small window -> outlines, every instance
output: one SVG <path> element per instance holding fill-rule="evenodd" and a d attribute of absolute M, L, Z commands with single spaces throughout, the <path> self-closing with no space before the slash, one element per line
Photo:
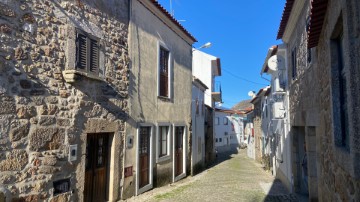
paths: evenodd
<path fill-rule="evenodd" d="M 202 106 L 201 110 L 202 108 L 201 113 L 203 117 L 205 114 L 205 108 L 204 101 L 202 101 L 201 106 Z"/>
<path fill-rule="evenodd" d="M 158 141 L 158 157 L 160 157 L 167 156 L 169 153 L 168 145 L 169 141 L 169 126 L 159 126 Z"/>
<path fill-rule="evenodd" d="M 292 52 L 291 57 L 292 55 L 292 78 L 295 79 L 297 75 L 297 56 L 296 47 L 295 47 Z"/>
<path fill-rule="evenodd" d="M 169 51 L 163 47 L 161 46 L 160 45 L 159 56 L 159 96 L 166 97 L 170 97 L 169 88 L 169 65 Z"/>
<path fill-rule="evenodd" d="M 96 74 L 98 74 L 99 70 L 99 41 L 95 37 L 91 36 L 83 31 L 77 30 L 76 41 L 76 69 L 82 71 L 89 73 Z"/>
<path fill-rule="evenodd" d="M 222 138 L 219 138 L 219 142 L 222 142 Z"/>
<path fill-rule="evenodd" d="M 196 106 L 196 115 L 199 115 L 199 101 L 197 97 L 196 99 L 196 104 L 195 102 Z"/>
<path fill-rule="evenodd" d="M 218 142 L 218 138 L 216 138 L 215 141 Z"/>
<path fill-rule="evenodd" d="M 349 126 L 349 119 L 348 98 L 347 83 L 348 81 L 346 73 L 348 68 L 344 62 L 344 50 L 343 29 L 341 24 L 338 29 L 338 32 L 331 42 L 332 46 L 331 46 L 333 54 L 331 54 L 333 63 L 332 63 L 333 73 L 332 77 L 333 93 L 333 108 L 334 126 L 335 128 L 334 133 L 335 145 L 346 148 L 348 150 L 350 150 Z"/>
<path fill-rule="evenodd" d="M 227 117 L 223 117 L 223 123 L 224 125 L 228 125 L 228 121 Z"/>

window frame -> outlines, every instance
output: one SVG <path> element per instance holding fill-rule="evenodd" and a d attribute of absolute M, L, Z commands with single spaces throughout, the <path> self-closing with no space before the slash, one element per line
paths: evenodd
<path fill-rule="evenodd" d="M 100 52 L 101 50 L 100 39 L 76 27 L 75 32 L 76 30 L 75 37 L 75 70 L 87 73 L 93 75 L 97 76 L 99 75 L 100 65 Z M 81 35 L 84 36 L 86 41 L 86 51 L 85 56 L 86 54 L 86 61 L 85 68 L 81 68 L 79 67 L 80 63 L 80 46 L 79 42 L 80 40 L 79 36 Z M 91 63 L 92 65 L 93 55 L 93 51 L 91 47 L 92 45 L 92 41 L 95 41 L 97 45 L 97 53 L 95 53 L 97 56 L 97 66 L 94 71 L 90 70 L 92 69 Z"/>
<path fill-rule="evenodd" d="M 229 120 L 228 119 L 227 117 L 223 117 L 223 125 L 228 125 Z"/>
<path fill-rule="evenodd" d="M 172 69 L 171 61 L 172 59 L 172 55 L 170 50 L 164 43 L 160 42 L 158 43 L 157 60 L 158 61 L 157 68 L 158 81 L 157 90 L 157 94 L 159 98 L 171 99 L 172 91 L 171 85 L 172 79 L 171 75 Z M 167 95 L 162 95 L 161 88 L 162 90 L 161 73 L 161 51 L 163 50 L 167 51 L 168 55 L 167 56 L 167 66 L 168 70 L 167 75 Z"/>
<path fill-rule="evenodd" d="M 336 56 L 331 59 L 333 61 L 338 61 L 332 65 L 332 96 L 333 114 L 332 114 L 334 125 L 333 123 L 334 131 L 333 129 L 334 145 L 337 147 L 342 148 L 348 152 L 350 151 L 350 134 L 349 127 L 350 129 L 349 120 L 349 100 L 346 85 L 350 82 L 346 72 L 348 68 L 345 63 L 344 44 L 344 35 L 343 24 L 339 25 L 339 26 L 335 35 L 331 40 L 331 49 L 334 54 L 331 54 L 331 56 Z M 334 77 L 338 79 L 333 80 Z"/>
<path fill-rule="evenodd" d="M 156 129 L 157 127 L 156 134 L 156 144 L 157 142 L 156 151 L 156 162 L 159 163 L 170 159 L 171 157 L 171 144 L 172 140 L 171 139 L 172 129 L 172 125 L 169 123 L 158 123 Z M 162 154 L 161 152 L 162 144 L 162 139 L 160 143 L 160 138 L 162 138 L 161 129 L 159 128 L 166 127 L 168 128 L 166 136 L 166 154 Z"/>
<path fill-rule="evenodd" d="M 292 49 L 291 53 L 291 57 L 292 71 L 292 78 L 294 81 L 297 77 L 297 50 L 296 46 Z"/>

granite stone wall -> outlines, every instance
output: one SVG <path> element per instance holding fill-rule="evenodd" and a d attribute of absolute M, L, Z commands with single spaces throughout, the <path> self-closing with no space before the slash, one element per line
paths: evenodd
<path fill-rule="evenodd" d="M 318 133 L 320 137 L 317 143 L 320 152 L 319 154 L 320 162 L 319 171 L 320 175 L 319 182 L 319 199 L 322 201 L 360 201 L 360 186 L 359 141 L 360 137 L 358 132 L 359 122 L 359 96 L 358 98 L 359 86 L 359 63 L 360 33 L 359 29 L 360 19 L 360 3 L 357 1 L 342 1 L 329 0 L 327 11 L 320 40 L 317 49 L 318 69 L 315 73 L 319 84 L 319 113 L 320 121 Z M 335 89 L 333 83 L 338 77 L 333 75 L 334 63 L 334 51 L 332 45 L 333 34 L 338 29 L 340 24 L 342 24 L 344 33 L 344 63 L 347 67 L 347 75 L 348 83 L 347 87 L 349 116 L 350 146 L 349 151 L 334 144 L 334 136 L 338 131 L 334 130 L 336 116 L 334 116 L 335 110 L 331 107 L 336 105 L 338 97 L 334 96 Z"/>
<path fill-rule="evenodd" d="M 87 133 L 111 132 L 117 145 L 118 154 L 117 158 L 121 158 L 123 137 L 128 108 L 128 67 L 129 61 L 127 51 L 128 14 L 126 1 L 109 1 L 105 3 L 96 0 L 82 1 L 8 0 L 1 0 L 0 5 L 0 162 L 0 190 L 7 199 L 31 201 L 43 200 L 48 201 L 76 201 L 82 199 L 84 181 L 86 137 Z M 100 67 L 99 74 L 95 79 L 84 75 L 76 75 L 76 80 L 69 84 L 63 77 L 64 70 L 74 70 L 75 50 L 70 47 L 75 47 L 74 28 L 80 29 L 99 38 L 101 44 L 100 51 Z M 54 197 L 53 182 L 61 179 L 70 179 L 70 185 L 69 192 Z M 77 145 L 78 151 L 77 160 L 68 162 L 69 150 L 69 145 Z M 110 189 L 110 198 L 115 199 L 119 198 L 119 192 Z M 105 123 L 91 129 L 89 122 L 96 123 Z M 120 184 L 120 173 L 113 183 Z M 110 128 L 106 123 L 113 124 Z M 121 173 L 121 165 L 118 168 Z"/>

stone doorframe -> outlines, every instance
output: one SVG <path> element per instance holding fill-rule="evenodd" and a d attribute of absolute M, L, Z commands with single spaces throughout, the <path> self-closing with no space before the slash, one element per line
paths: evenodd
<path fill-rule="evenodd" d="M 173 133 L 172 144 L 172 150 L 173 148 L 172 155 L 172 160 L 173 158 L 172 167 L 173 167 L 172 172 L 172 181 L 175 182 L 185 177 L 186 177 L 186 169 L 187 163 L 186 159 L 187 153 L 187 143 L 188 145 L 187 136 L 187 128 L 185 123 L 174 123 L 172 129 L 173 127 L 172 135 Z M 179 126 L 182 127 L 184 127 L 183 142 L 183 173 L 178 176 L 175 176 L 175 138 L 175 128 Z"/>
<path fill-rule="evenodd" d="M 83 195 L 85 179 L 85 172 L 86 150 L 87 134 L 92 133 L 110 133 L 109 141 L 108 156 L 108 165 L 107 174 L 108 172 L 107 181 L 107 192 L 106 194 L 108 201 L 115 201 L 119 200 L 121 195 L 120 190 L 121 190 L 120 183 L 122 176 L 123 170 L 122 165 L 123 159 L 121 159 L 123 151 L 123 135 L 120 129 L 124 123 L 119 120 L 115 121 L 111 121 L 104 119 L 89 119 L 85 125 L 85 132 L 81 134 L 81 170 L 77 170 L 78 182 L 82 182 L 82 184 L 80 183 L 81 188 L 78 190 L 81 192 L 80 197 L 80 201 L 84 200 L 82 199 Z"/>
<path fill-rule="evenodd" d="M 136 134 L 136 181 L 135 194 L 136 196 L 149 190 L 153 188 L 153 179 L 154 155 L 153 149 L 155 133 L 154 130 L 154 125 L 150 123 L 140 123 L 139 122 L 138 127 Z M 139 150 L 140 136 L 139 138 L 140 132 L 140 127 L 149 127 L 151 128 L 150 135 L 150 145 L 149 152 L 150 150 L 149 159 L 149 184 L 139 189 L 139 176 L 140 172 L 139 155 Z"/>

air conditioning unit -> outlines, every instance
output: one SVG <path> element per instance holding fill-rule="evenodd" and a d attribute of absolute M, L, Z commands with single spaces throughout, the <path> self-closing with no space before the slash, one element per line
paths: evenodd
<path fill-rule="evenodd" d="M 274 102 L 272 106 L 273 110 L 272 109 L 273 114 L 273 118 L 278 119 L 286 118 L 285 117 L 285 110 L 283 102 Z"/>

